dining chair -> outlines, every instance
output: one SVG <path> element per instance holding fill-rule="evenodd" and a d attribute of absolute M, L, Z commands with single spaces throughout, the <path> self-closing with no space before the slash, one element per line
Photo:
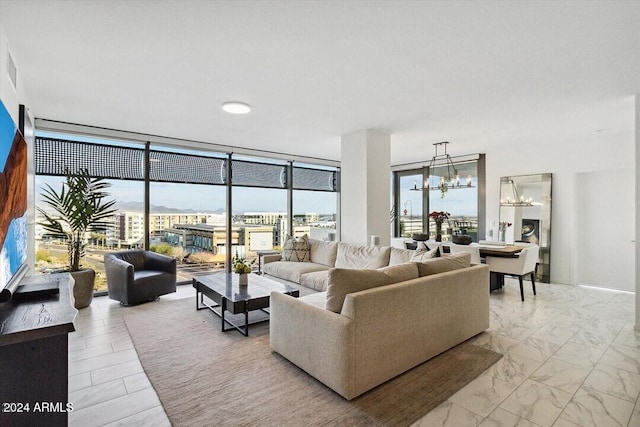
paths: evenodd
<path fill-rule="evenodd" d="M 471 263 L 476 264 L 481 264 L 481 259 L 480 254 L 479 247 L 475 245 L 462 245 L 453 244 L 449 245 L 450 249 L 450 253 L 451 255 L 459 253 L 471 253 Z"/>
<path fill-rule="evenodd" d="M 523 280 L 523 276 L 530 275 L 532 284 L 533 294 L 536 295 L 535 280 L 535 274 L 536 264 L 538 260 L 539 246 L 528 246 L 523 248 L 517 257 L 505 257 L 487 256 L 485 260 L 491 272 L 513 276 L 517 276 L 519 280 L 521 298 L 524 302 Z"/>

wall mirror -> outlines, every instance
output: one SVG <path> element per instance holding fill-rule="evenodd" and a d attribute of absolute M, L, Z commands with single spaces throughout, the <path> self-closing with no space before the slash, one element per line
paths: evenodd
<path fill-rule="evenodd" d="M 498 239 L 507 243 L 514 243 L 523 242 L 537 244 L 540 248 L 538 265 L 536 275 L 538 281 L 550 283 L 550 255 L 551 233 L 551 207 L 552 173 L 540 174 L 500 177 L 500 207 L 499 214 Z"/>

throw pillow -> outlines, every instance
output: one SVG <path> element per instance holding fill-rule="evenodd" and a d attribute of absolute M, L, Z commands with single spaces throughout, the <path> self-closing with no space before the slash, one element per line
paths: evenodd
<path fill-rule="evenodd" d="M 309 239 L 310 251 L 310 259 L 315 263 L 324 265 L 328 267 L 334 267 L 336 261 L 338 246 L 338 242 L 331 241 L 327 242 L 322 241 L 314 239 Z"/>
<path fill-rule="evenodd" d="M 413 250 L 401 249 L 393 247 L 391 249 L 389 264 L 391 266 L 405 263 L 411 261 L 411 257 L 413 256 L 414 252 Z"/>
<path fill-rule="evenodd" d="M 420 277 L 456 270 L 458 269 L 470 267 L 471 253 L 459 253 L 453 255 L 425 260 L 424 262 L 418 262 L 417 264 Z"/>
<path fill-rule="evenodd" d="M 363 246 L 344 243 L 340 242 L 338 245 L 337 256 L 335 263 L 335 267 L 341 268 L 364 269 L 377 269 L 389 265 L 389 260 L 391 251 L 391 247 L 373 246 Z"/>
<path fill-rule="evenodd" d="M 381 271 L 366 269 L 358 269 L 330 268 L 328 275 L 328 282 L 325 307 L 328 310 L 337 313 L 341 312 L 344 301 L 347 294 L 390 284 L 395 282 L 393 277 Z"/>
<path fill-rule="evenodd" d="M 415 262 L 421 262 L 425 261 L 429 259 L 436 258 L 438 249 L 437 246 L 434 250 L 429 250 L 425 245 L 425 248 L 419 249 L 418 248 L 412 256 L 410 261 Z"/>
<path fill-rule="evenodd" d="M 310 262 L 310 253 L 308 236 L 306 234 L 298 239 L 291 236 L 287 236 L 284 243 L 283 248 L 283 260 L 293 262 Z"/>

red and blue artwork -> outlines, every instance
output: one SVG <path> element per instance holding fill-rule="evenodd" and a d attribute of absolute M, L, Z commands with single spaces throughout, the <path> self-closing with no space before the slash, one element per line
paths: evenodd
<path fill-rule="evenodd" d="M 28 244 L 27 235 L 27 145 L 3 103 L 0 100 L 0 249 L 0 291 L 4 288 L 26 261 Z"/>

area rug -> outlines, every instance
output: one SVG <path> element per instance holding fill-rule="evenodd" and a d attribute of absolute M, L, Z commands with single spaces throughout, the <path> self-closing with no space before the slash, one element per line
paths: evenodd
<path fill-rule="evenodd" d="M 501 354 L 465 342 L 349 402 L 270 349 L 268 322 L 252 326 L 248 338 L 236 331 L 220 332 L 220 318 L 207 310 L 196 311 L 194 299 L 154 302 L 131 308 L 124 318 L 143 367 L 174 426 L 230 425 L 239 426 L 302 426 L 325 425 L 367 426 L 378 425 L 409 425 L 418 420 L 499 360 Z"/>

